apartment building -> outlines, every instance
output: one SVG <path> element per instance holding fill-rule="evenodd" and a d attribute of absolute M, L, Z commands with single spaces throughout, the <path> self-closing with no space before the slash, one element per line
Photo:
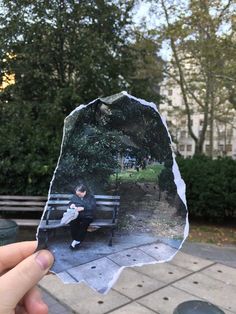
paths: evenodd
<path fill-rule="evenodd" d="M 166 120 L 174 143 L 178 152 L 186 158 L 193 156 L 195 149 L 195 142 L 189 134 L 187 124 L 187 114 L 186 116 L 183 100 L 179 86 L 169 84 L 168 81 L 162 84 L 160 91 L 162 96 L 164 97 L 164 101 L 159 106 L 159 112 Z M 235 110 L 229 117 L 229 121 L 225 123 L 214 121 L 213 130 L 213 157 L 224 156 L 228 156 L 236 160 L 236 121 Z M 203 126 L 203 113 L 195 112 L 191 116 L 191 125 L 194 133 L 198 138 Z M 203 152 L 208 156 L 210 152 L 210 132 L 209 125 L 206 132 L 205 143 L 204 141 Z"/>

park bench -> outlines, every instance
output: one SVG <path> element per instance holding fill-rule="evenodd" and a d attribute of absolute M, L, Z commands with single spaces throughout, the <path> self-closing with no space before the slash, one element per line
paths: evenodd
<path fill-rule="evenodd" d="M 4 195 L 0 195 L 0 218 L 12 219 L 20 226 L 34 226 L 34 227 L 38 226 L 42 214 L 48 197 L 42 196 L 20 196 Z"/>
<path fill-rule="evenodd" d="M 95 217 L 93 221 L 89 227 L 90 231 L 96 230 L 102 228 L 111 228 L 111 234 L 108 245 L 112 247 L 112 240 L 114 235 L 114 231 L 117 225 L 117 217 L 120 204 L 120 196 L 102 195 L 94 195 L 96 202 L 96 208 Z M 42 238 L 42 232 L 43 234 L 43 240 L 46 247 L 47 245 L 50 231 L 55 229 L 65 227 L 69 226 L 60 224 L 61 219 L 68 206 L 68 204 L 73 194 L 50 194 L 50 197 L 47 203 L 45 212 L 39 228 L 40 230 L 39 234 Z"/>
<path fill-rule="evenodd" d="M 46 234 L 45 243 L 47 246 L 48 237 L 48 233 L 50 230 L 54 230 L 61 227 L 66 227 L 69 225 L 61 225 L 60 221 L 64 211 L 68 208 L 68 203 L 73 194 L 50 194 L 50 197 L 47 203 L 47 197 L 43 196 L 24 196 L 0 195 L 0 218 L 12 219 L 20 226 L 31 226 L 36 227 L 40 224 L 40 230 Z M 96 216 L 94 220 L 90 225 L 90 230 L 96 230 L 99 228 L 111 228 L 111 236 L 109 241 L 109 245 L 112 246 L 112 239 L 114 235 L 114 230 L 117 224 L 117 217 L 120 204 L 120 196 L 102 195 L 95 195 L 96 203 Z M 40 223 L 40 218 L 44 210 L 45 204 L 47 205 L 43 218 Z M 38 218 L 32 218 L 32 214 L 37 214 Z"/>

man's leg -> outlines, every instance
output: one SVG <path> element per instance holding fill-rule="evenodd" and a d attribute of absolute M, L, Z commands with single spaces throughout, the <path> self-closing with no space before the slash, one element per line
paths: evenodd
<path fill-rule="evenodd" d="M 80 224 L 79 217 L 77 217 L 77 218 L 73 220 L 70 222 L 70 226 L 71 236 L 73 240 L 80 241 L 79 238 L 79 228 Z"/>
<path fill-rule="evenodd" d="M 71 221 L 70 223 L 71 235 L 73 240 L 70 246 L 73 249 L 80 244 L 81 241 L 83 241 L 86 235 L 88 226 L 93 220 L 94 219 L 77 217 L 76 219 Z"/>
<path fill-rule="evenodd" d="M 80 218 L 79 225 L 79 227 L 77 231 L 77 239 L 75 240 L 82 242 L 84 239 L 87 233 L 87 229 L 89 225 L 92 221 L 92 219 L 90 218 Z"/>

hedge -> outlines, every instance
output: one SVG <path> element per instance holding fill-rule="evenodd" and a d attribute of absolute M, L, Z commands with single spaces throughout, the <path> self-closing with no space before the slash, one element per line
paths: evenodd
<path fill-rule="evenodd" d="M 181 174 L 186 184 L 186 193 L 187 201 L 190 217 L 198 217 L 205 218 L 208 220 L 214 220 L 223 221 L 229 218 L 236 218 L 236 161 L 226 157 L 213 160 L 205 156 L 199 156 L 187 159 L 178 158 L 177 160 Z"/>

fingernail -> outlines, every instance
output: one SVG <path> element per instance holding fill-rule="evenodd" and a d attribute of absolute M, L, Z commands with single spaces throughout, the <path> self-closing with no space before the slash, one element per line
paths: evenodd
<path fill-rule="evenodd" d="M 44 250 L 43 251 L 39 251 L 35 258 L 37 263 L 39 264 L 40 268 L 44 271 L 50 267 L 52 263 L 52 259 L 49 254 L 50 254 L 50 253 Z"/>

